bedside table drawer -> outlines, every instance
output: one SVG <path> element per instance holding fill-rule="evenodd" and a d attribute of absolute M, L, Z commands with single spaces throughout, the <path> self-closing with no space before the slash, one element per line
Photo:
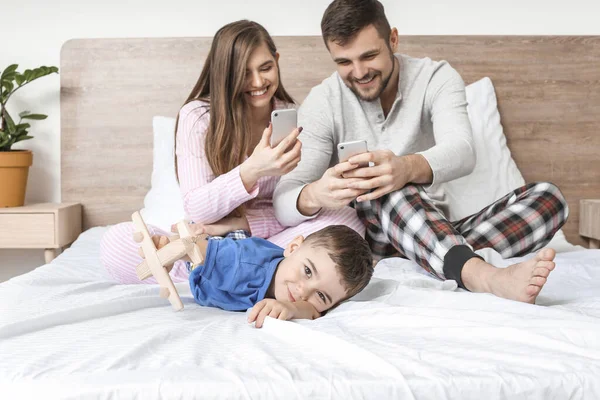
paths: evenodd
<path fill-rule="evenodd" d="M 589 243 L 589 248 L 594 249 L 600 249 L 600 199 L 580 199 L 579 232 L 580 235 L 588 239 Z"/>
<path fill-rule="evenodd" d="M 55 221 L 54 214 L 48 213 L 42 213 L 38 214 L 0 214 L 0 247 L 7 248 L 22 248 L 51 247 L 55 247 Z"/>

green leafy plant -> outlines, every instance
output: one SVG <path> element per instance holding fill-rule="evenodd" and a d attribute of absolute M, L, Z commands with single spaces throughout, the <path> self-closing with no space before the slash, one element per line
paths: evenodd
<path fill-rule="evenodd" d="M 0 75 L 0 151 L 10 151 L 13 144 L 23 140 L 32 139 L 33 137 L 28 135 L 28 129 L 31 127 L 29 123 L 23 123 L 22 120 L 42 120 L 47 118 L 47 115 L 39 114 L 34 114 L 29 111 L 24 111 L 18 114 L 20 118 L 17 124 L 10 115 L 5 107 L 10 98 L 16 91 L 37 79 L 50 74 L 58 73 L 58 68 L 53 66 L 49 67 L 43 66 L 33 69 L 28 69 L 21 73 L 17 71 L 18 65 L 14 64 L 7 67 Z"/>

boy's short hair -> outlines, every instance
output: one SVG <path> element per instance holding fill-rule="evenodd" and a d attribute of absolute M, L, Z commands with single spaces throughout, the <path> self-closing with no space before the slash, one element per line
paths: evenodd
<path fill-rule="evenodd" d="M 306 238 L 305 243 L 315 247 L 324 248 L 335 264 L 346 290 L 347 298 L 354 296 L 365 288 L 369 282 L 374 272 L 372 254 L 369 246 L 367 242 L 362 236 L 352 229 L 343 225 L 332 225 L 311 234 Z"/>
<path fill-rule="evenodd" d="M 391 28 L 384 11 L 384 7 L 378 0 L 334 0 L 327 8 L 322 18 L 321 25 L 322 34 L 325 45 L 329 48 L 328 42 L 332 41 L 342 46 L 349 42 L 358 32 L 369 25 L 373 25 L 381 36 L 387 43 L 391 33 Z"/>

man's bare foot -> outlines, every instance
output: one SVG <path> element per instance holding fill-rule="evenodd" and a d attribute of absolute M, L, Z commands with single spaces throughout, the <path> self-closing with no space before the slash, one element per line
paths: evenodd
<path fill-rule="evenodd" d="M 554 258 L 556 253 L 552 248 L 541 249 L 532 259 L 504 268 L 497 268 L 478 258 L 471 258 L 464 266 L 461 275 L 465 287 L 474 292 L 487 292 L 503 298 L 534 304 L 551 271 L 555 268 Z"/>

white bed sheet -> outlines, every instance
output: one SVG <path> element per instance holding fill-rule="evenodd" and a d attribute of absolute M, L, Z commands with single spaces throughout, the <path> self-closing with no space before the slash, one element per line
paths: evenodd
<path fill-rule="evenodd" d="M 98 242 L 106 228 L 94 228 L 84 233 L 70 249 L 49 264 L 0 285 L 0 392 L 5 399 L 38 398 L 125 398 L 152 399 L 165 398 L 374 399 L 600 399 L 600 250 L 589 250 L 558 254 L 557 268 L 537 300 L 542 307 L 513 302 L 486 295 L 456 291 L 454 282 L 440 282 L 426 275 L 413 263 L 400 259 L 385 260 L 377 266 L 373 282 L 362 294 L 318 320 L 286 322 L 268 319 L 263 329 L 256 329 L 246 323 L 246 314 L 196 306 L 186 284 L 177 285 L 186 308 L 176 314 L 153 285 L 116 285 L 100 266 Z"/>

